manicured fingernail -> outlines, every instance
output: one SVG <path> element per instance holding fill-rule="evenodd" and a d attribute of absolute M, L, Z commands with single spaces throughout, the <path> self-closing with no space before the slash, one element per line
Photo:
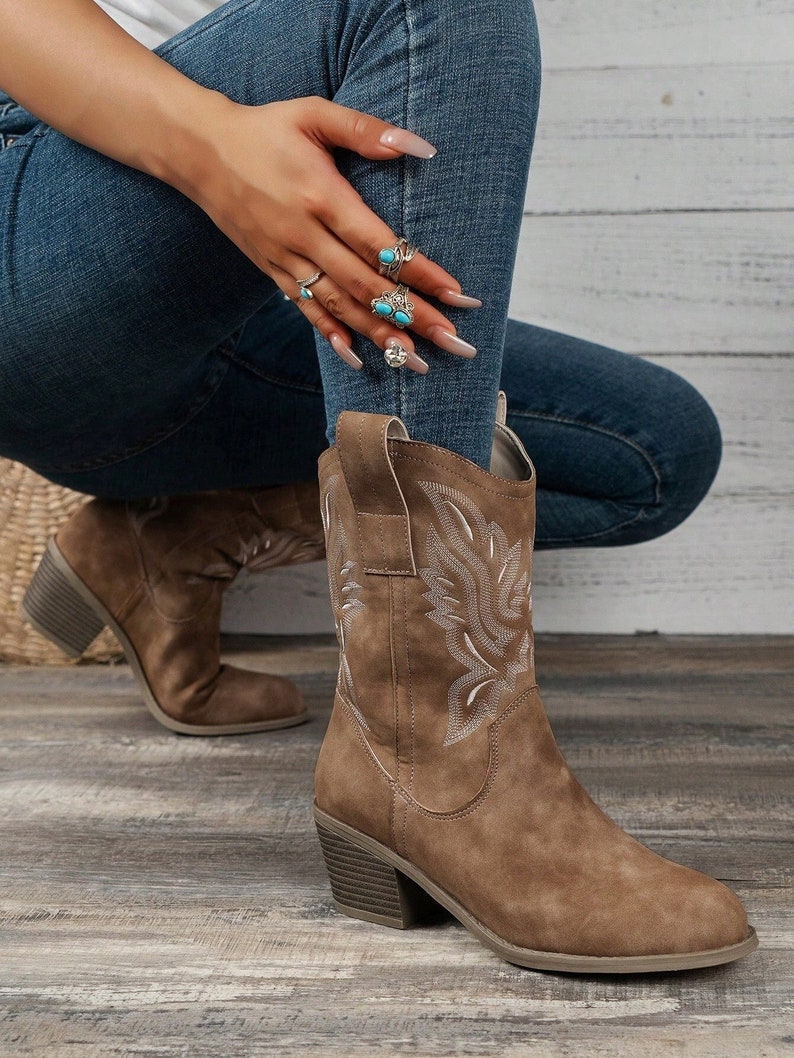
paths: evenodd
<path fill-rule="evenodd" d="M 429 364 L 421 358 L 417 353 L 409 351 L 405 366 L 410 368 L 420 374 L 426 374 L 429 370 Z"/>
<path fill-rule="evenodd" d="M 470 344 L 453 334 L 445 330 L 439 325 L 434 325 L 428 329 L 428 336 L 434 344 L 446 351 L 460 355 L 469 358 L 473 358 L 477 353 L 476 347 Z"/>
<path fill-rule="evenodd" d="M 380 136 L 380 143 L 403 153 L 428 160 L 436 155 L 437 150 L 432 144 L 410 131 L 396 127 L 391 127 Z"/>
<path fill-rule="evenodd" d="M 336 334 L 332 334 L 329 339 L 332 346 L 337 354 L 351 366 L 359 371 L 363 366 L 363 362 L 347 344 L 342 339 L 340 335 Z"/>
<path fill-rule="evenodd" d="M 452 290 L 445 289 L 438 292 L 438 299 L 447 304 L 465 308 L 478 308 L 482 306 L 483 302 L 477 298 L 458 293 Z"/>

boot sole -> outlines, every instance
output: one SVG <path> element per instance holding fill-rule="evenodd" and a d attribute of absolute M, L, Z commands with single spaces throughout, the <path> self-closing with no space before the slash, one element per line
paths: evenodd
<path fill-rule="evenodd" d="M 71 657 L 79 658 L 104 628 L 109 626 L 119 641 L 141 691 L 147 708 L 159 723 L 170 730 L 184 735 L 209 736 L 244 734 L 290 727 L 305 722 L 308 718 L 307 711 L 288 717 L 266 721 L 223 725 L 188 724 L 174 719 L 163 710 L 153 693 L 134 647 L 122 628 L 98 598 L 72 569 L 55 542 L 51 539 L 20 605 L 22 616 L 30 625 Z"/>
<path fill-rule="evenodd" d="M 329 816 L 315 805 L 313 812 L 337 910 L 347 916 L 396 928 L 407 928 L 427 922 L 432 917 L 438 917 L 439 905 L 460 922 L 486 946 L 510 963 L 538 970 L 593 974 L 638 974 L 702 968 L 728 963 L 747 955 L 757 948 L 758 940 L 754 930 L 740 943 L 712 950 L 684 953 L 622 957 L 588 956 L 530 950 L 504 941 L 470 914 L 461 904 L 414 866 L 384 845 Z"/>

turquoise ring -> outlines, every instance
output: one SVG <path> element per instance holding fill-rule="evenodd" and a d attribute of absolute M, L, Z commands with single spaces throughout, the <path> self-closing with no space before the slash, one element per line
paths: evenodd
<path fill-rule="evenodd" d="M 322 275 L 322 271 L 317 271 L 305 279 L 295 281 L 299 289 L 299 296 L 305 300 L 312 300 L 314 296 L 313 292 L 309 289 L 311 285 L 317 281 Z"/>
<path fill-rule="evenodd" d="M 401 236 L 393 247 L 385 247 L 378 252 L 379 274 L 388 277 L 397 283 L 401 266 L 414 257 L 419 252 L 419 248 L 413 245 Z"/>
<path fill-rule="evenodd" d="M 392 291 L 385 291 L 378 297 L 371 300 L 372 314 L 380 318 L 389 321 L 401 329 L 410 326 L 414 321 L 413 310 L 415 306 L 413 302 L 409 300 L 409 290 L 407 286 L 400 284 Z"/>

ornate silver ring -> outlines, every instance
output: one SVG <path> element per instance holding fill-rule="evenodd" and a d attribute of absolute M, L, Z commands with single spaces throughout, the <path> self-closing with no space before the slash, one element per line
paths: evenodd
<path fill-rule="evenodd" d="M 404 237 L 400 237 L 394 247 L 386 247 L 380 250 L 378 255 L 379 269 L 379 274 L 388 277 L 396 282 L 403 264 L 410 260 L 419 252 L 419 248 L 411 243 Z"/>
<path fill-rule="evenodd" d="M 401 329 L 411 325 L 414 319 L 413 312 L 415 305 L 409 298 L 409 288 L 403 284 L 399 284 L 393 291 L 385 291 L 378 297 L 371 300 L 372 314 L 382 319 L 388 320 Z"/>
<path fill-rule="evenodd" d="M 314 296 L 313 292 L 309 289 L 311 285 L 317 281 L 322 276 L 323 272 L 321 271 L 317 271 L 305 279 L 295 281 L 298 286 L 300 291 L 300 296 L 306 300 L 312 300 Z"/>

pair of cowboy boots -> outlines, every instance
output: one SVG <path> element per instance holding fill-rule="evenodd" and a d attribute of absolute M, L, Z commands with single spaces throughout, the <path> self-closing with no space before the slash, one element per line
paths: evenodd
<path fill-rule="evenodd" d="M 76 512 L 50 542 L 23 600 L 22 611 L 31 624 L 71 656 L 79 657 L 107 624 L 120 641 L 150 711 L 165 726 L 181 734 L 202 735 L 238 734 L 291 726 L 306 719 L 305 705 L 297 686 L 283 677 L 238 669 L 220 662 L 220 621 L 222 594 L 242 567 L 257 571 L 323 558 L 324 546 L 316 481 L 255 490 L 231 490 L 130 502 L 95 499 Z"/>
<path fill-rule="evenodd" d="M 592 973 L 650 972 L 715 965 L 738 959 L 758 945 L 741 904 L 726 886 L 656 855 L 629 837 L 593 803 L 568 768 L 555 743 L 536 687 L 531 618 L 531 572 L 536 474 L 519 440 L 506 425 L 506 400 L 500 395 L 490 474 L 451 451 L 411 440 L 396 417 L 344 412 L 339 418 L 336 444 L 319 458 L 322 518 L 340 659 L 333 712 L 317 765 L 315 818 L 337 908 L 347 915 L 403 928 L 447 910 L 489 947 L 512 963 L 540 969 Z M 106 623 L 118 634 L 154 715 L 173 730 L 196 734 L 235 733 L 297 724 L 306 715 L 297 689 L 286 680 L 220 666 L 218 645 L 221 592 L 243 565 L 261 568 L 322 557 L 316 484 L 218 493 L 142 503 L 91 501 L 52 540 L 23 605 L 31 622 L 70 653 L 80 654 Z"/>

